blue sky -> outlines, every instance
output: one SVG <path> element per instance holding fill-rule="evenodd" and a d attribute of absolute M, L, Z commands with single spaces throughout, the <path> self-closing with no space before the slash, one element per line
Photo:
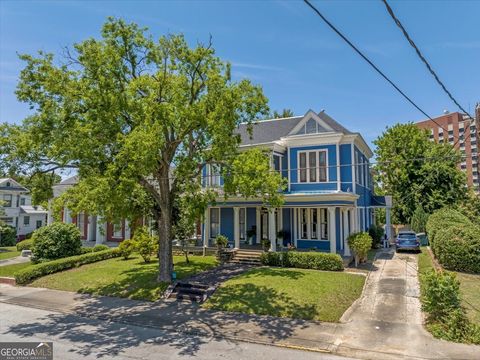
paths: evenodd
<path fill-rule="evenodd" d="M 62 47 L 90 37 L 98 37 L 100 29 L 107 16 L 121 17 L 147 27 L 155 37 L 168 33 L 184 33 L 189 42 L 206 41 L 211 33 L 218 56 L 232 63 L 233 75 L 236 79 L 245 77 L 262 86 L 272 109 L 291 108 L 297 116 L 311 109 L 318 111 L 323 109 L 349 129 L 361 132 L 369 143 L 380 135 L 386 126 L 399 122 L 423 120 L 424 116 L 403 99 L 336 35 L 301 1 L 34 1 L 17 1 L 1 0 L 0 5 L 0 122 L 20 122 L 29 112 L 27 105 L 18 102 L 14 94 L 16 83 L 22 64 L 15 53 L 35 53 L 38 49 L 60 54 Z M 480 1 L 391 1 L 391 6 L 447 86 L 467 110 L 473 110 L 475 103 L 480 101 L 480 31 L 478 25 Z M 394 24 L 380 1 L 314 1 L 315 5 L 431 116 L 440 115 L 444 109 L 457 110 L 433 80 Z"/>

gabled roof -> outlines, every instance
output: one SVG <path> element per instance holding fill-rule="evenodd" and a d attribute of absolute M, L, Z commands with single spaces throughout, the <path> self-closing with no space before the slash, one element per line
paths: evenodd
<path fill-rule="evenodd" d="M 307 121 L 313 114 L 317 121 L 321 122 L 325 125 L 322 132 L 330 132 L 332 131 L 345 134 L 353 134 L 337 122 L 323 111 L 317 114 L 310 110 L 304 115 L 292 117 L 266 120 L 261 120 L 252 124 L 252 136 L 247 132 L 248 125 L 245 123 L 240 124 L 236 132 L 236 133 L 241 135 L 241 145 L 252 145 L 270 143 L 284 137 L 290 136 L 293 130 L 303 122 Z"/>
<path fill-rule="evenodd" d="M 64 180 L 57 184 L 55 186 L 62 185 L 66 186 L 73 185 L 77 184 L 79 180 L 79 176 L 77 175 L 70 177 Z"/>
<path fill-rule="evenodd" d="M 24 192 L 29 192 L 29 190 L 13 179 L 11 178 L 0 178 L 0 190 Z"/>

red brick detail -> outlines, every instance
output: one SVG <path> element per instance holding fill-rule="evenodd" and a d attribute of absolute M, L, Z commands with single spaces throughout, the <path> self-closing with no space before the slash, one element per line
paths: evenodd
<path fill-rule="evenodd" d="M 0 284 L 6 284 L 15 286 L 16 285 L 16 281 L 15 278 L 7 277 L 0 277 Z"/>

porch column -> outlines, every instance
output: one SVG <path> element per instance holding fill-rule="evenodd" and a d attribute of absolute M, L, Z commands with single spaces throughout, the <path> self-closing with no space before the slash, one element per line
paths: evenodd
<path fill-rule="evenodd" d="M 268 228 L 269 239 L 271 243 L 270 250 L 270 251 L 275 252 L 276 250 L 276 243 L 275 222 L 275 209 L 273 208 L 269 208 L 268 217 Z"/>
<path fill-rule="evenodd" d="M 204 218 L 203 237 L 203 245 L 204 247 L 208 247 L 209 243 L 209 236 L 210 224 L 209 209 L 208 207 L 205 211 Z"/>
<path fill-rule="evenodd" d="M 336 253 L 336 226 L 335 209 L 334 207 L 330 207 L 328 208 L 329 220 L 329 228 L 330 248 L 330 252 L 332 253 Z"/>
<path fill-rule="evenodd" d="M 105 242 L 106 234 L 106 223 L 105 223 L 103 218 L 99 217 L 97 217 L 97 221 L 96 238 L 96 244 L 102 244 Z"/>
<path fill-rule="evenodd" d="M 125 234 L 124 236 L 125 240 L 127 240 L 131 238 L 131 231 L 130 224 L 128 220 L 125 220 L 124 225 L 125 227 L 124 232 L 125 230 Z"/>
<path fill-rule="evenodd" d="M 292 235 L 291 235 L 294 242 L 294 246 L 297 247 L 297 208 L 292 208 L 293 214 L 293 231 Z"/>
<path fill-rule="evenodd" d="M 71 219 L 70 212 L 68 208 L 64 208 L 64 223 L 71 223 Z"/>
<path fill-rule="evenodd" d="M 350 225 L 349 234 L 355 233 L 356 231 L 356 212 L 354 208 L 352 208 L 349 210 L 350 220 Z"/>
<path fill-rule="evenodd" d="M 343 212 L 343 235 L 344 251 L 344 255 L 346 256 L 350 256 L 351 254 L 347 239 L 349 234 L 348 223 L 348 209 L 344 209 Z"/>
<path fill-rule="evenodd" d="M 87 220 L 87 235 L 86 239 L 87 241 L 91 241 L 93 240 L 92 235 L 93 218 L 92 216 L 88 216 L 86 220 Z"/>
<path fill-rule="evenodd" d="M 257 244 L 261 244 L 261 209 L 260 207 L 256 207 L 256 242 Z"/>
<path fill-rule="evenodd" d="M 239 216 L 239 207 L 235 207 L 233 208 L 234 212 L 233 211 L 234 215 L 234 242 L 235 248 L 239 249 L 240 247 L 240 243 Z"/>
<path fill-rule="evenodd" d="M 386 229 L 385 229 L 388 241 L 392 240 L 391 239 L 391 209 L 392 208 L 388 207 L 386 209 Z"/>

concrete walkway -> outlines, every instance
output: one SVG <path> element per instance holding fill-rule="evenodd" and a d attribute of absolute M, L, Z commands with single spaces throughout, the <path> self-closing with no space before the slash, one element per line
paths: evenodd
<path fill-rule="evenodd" d="M 21 256 L 17 256 L 17 257 L 1 260 L 0 261 L 0 266 L 4 266 L 22 263 L 29 262 L 30 262 L 30 257 L 26 256 L 25 257 Z"/>
<path fill-rule="evenodd" d="M 384 252 L 374 263 L 374 268 L 367 279 L 363 295 L 342 318 L 342 323 L 324 323 L 304 320 L 251 315 L 206 310 L 194 304 L 174 302 L 170 303 L 162 302 L 151 303 L 118 298 L 96 297 L 61 291 L 23 287 L 0 286 L 0 302 L 55 311 L 59 314 L 51 317 L 49 326 L 41 325 L 42 332 L 57 333 L 59 326 L 69 332 L 75 329 L 75 323 L 69 323 L 72 314 L 84 317 L 165 330 L 169 332 L 172 342 L 181 333 L 200 338 L 219 338 L 319 351 L 365 359 L 479 359 L 480 347 L 437 340 L 423 329 L 418 297 L 418 283 L 416 275 L 416 254 L 395 255 L 391 252 Z M 19 333 L 39 331 L 39 326 L 34 323 L 17 328 Z"/>

